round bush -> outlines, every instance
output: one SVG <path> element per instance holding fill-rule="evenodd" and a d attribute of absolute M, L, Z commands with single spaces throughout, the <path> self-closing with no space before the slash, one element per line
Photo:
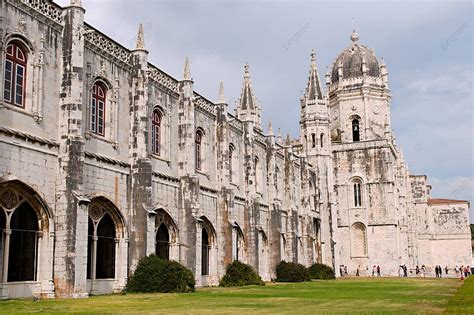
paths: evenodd
<path fill-rule="evenodd" d="M 151 255 L 140 260 L 135 271 L 129 278 L 125 290 L 127 292 L 160 292 L 164 293 L 173 292 L 180 293 L 189 292 L 193 292 L 195 288 L 195 281 L 194 276 L 191 271 L 179 263 L 175 261 L 164 260 L 159 258 L 155 255 Z"/>
<path fill-rule="evenodd" d="M 308 268 L 308 270 L 310 274 L 311 279 L 335 279 L 335 275 L 333 269 L 325 264 L 315 263 Z"/>
<path fill-rule="evenodd" d="M 237 260 L 228 265 L 226 269 L 226 273 L 220 281 L 219 285 L 225 287 L 239 286 L 252 285 L 265 285 L 260 276 L 256 273 L 252 267 Z"/>
<path fill-rule="evenodd" d="M 310 276 L 307 268 L 299 263 L 288 262 L 282 261 L 276 266 L 276 276 L 277 274 L 276 282 L 302 282 L 310 280 Z"/>

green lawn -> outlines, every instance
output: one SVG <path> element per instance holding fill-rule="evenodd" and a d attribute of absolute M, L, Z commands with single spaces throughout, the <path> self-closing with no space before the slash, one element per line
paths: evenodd
<path fill-rule="evenodd" d="M 79 300 L 67 299 L 33 301 L 29 300 L 12 300 L 0 302 L 0 314 L 25 313 L 62 313 L 66 312 L 111 314 L 124 313 L 145 313 L 232 314 L 261 313 L 268 314 L 281 313 L 304 314 L 327 313 L 436 313 L 445 312 L 474 314 L 474 277 L 471 277 L 462 288 L 462 281 L 455 279 L 445 279 L 357 278 L 293 284 L 268 284 L 264 287 L 222 288 L 205 288 L 189 294 L 136 294 L 97 296 Z"/>

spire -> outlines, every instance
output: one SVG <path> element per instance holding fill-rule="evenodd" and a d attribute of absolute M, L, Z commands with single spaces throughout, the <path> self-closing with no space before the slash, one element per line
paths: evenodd
<path fill-rule="evenodd" d="M 191 80 L 190 67 L 189 63 L 189 59 L 186 57 L 185 61 L 183 77 L 184 80 Z"/>
<path fill-rule="evenodd" d="M 291 144 L 291 141 L 289 133 L 287 133 L 286 138 L 285 144 L 288 146 L 292 145 Z"/>
<path fill-rule="evenodd" d="M 310 100 L 322 99 L 322 94 L 320 84 L 319 75 L 317 70 L 316 59 L 316 54 L 314 50 L 312 50 L 311 56 L 310 69 L 309 73 L 307 86 L 305 91 L 305 95 L 309 101 Z"/>
<path fill-rule="evenodd" d="M 256 100 L 254 95 L 250 77 L 249 66 L 247 62 L 244 67 L 244 80 L 241 95 L 239 102 L 239 106 L 242 110 L 246 110 L 248 109 L 252 110 L 255 109 L 256 105 Z"/>
<path fill-rule="evenodd" d="M 224 104 L 226 103 L 225 99 L 224 90 L 224 85 L 222 81 L 220 83 L 219 90 L 218 99 L 217 103 L 220 104 Z"/>
<path fill-rule="evenodd" d="M 278 132 L 277 141 L 278 144 L 282 144 L 283 140 L 281 129 L 282 128 L 278 128 Z"/>
<path fill-rule="evenodd" d="M 144 33 L 144 31 L 142 23 L 140 23 L 139 26 L 135 49 L 138 50 L 145 50 Z"/>
<path fill-rule="evenodd" d="M 271 120 L 269 120 L 268 128 L 268 132 L 267 135 L 272 136 L 274 136 L 274 134 L 272 126 Z"/>

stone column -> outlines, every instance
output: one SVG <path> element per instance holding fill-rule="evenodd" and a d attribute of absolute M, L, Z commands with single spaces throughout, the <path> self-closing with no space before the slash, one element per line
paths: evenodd
<path fill-rule="evenodd" d="M 11 229 L 8 228 L 4 230 L 5 237 L 4 242 L 4 248 L 3 265 L 3 269 L 2 276 L 3 274 L 2 280 L 3 284 L 8 282 L 8 270 L 9 256 L 10 240 L 10 236 L 12 232 Z"/>
<path fill-rule="evenodd" d="M 84 165 L 83 112 L 83 107 L 86 105 L 83 100 L 84 52 L 84 15 L 85 11 L 78 2 L 72 1 L 72 5 L 64 9 L 63 18 L 64 24 L 62 46 L 62 75 L 59 114 L 59 135 L 58 168 L 56 187 L 56 212 L 55 216 L 56 232 L 55 270 L 54 279 L 56 295 L 62 297 L 87 297 L 86 280 L 87 252 L 87 232 L 88 220 L 87 209 L 79 206 L 78 199 L 82 194 Z"/>
<path fill-rule="evenodd" d="M 144 37 L 142 24 L 140 26 L 137 38 L 136 49 L 132 51 L 130 61 L 132 65 L 131 94 L 130 92 L 130 110 L 129 159 L 131 171 L 130 202 L 129 234 L 130 246 L 129 267 L 132 271 L 138 263 L 139 259 L 146 256 L 147 252 L 148 215 L 145 207 L 149 206 L 151 202 L 152 178 L 152 169 L 151 162 L 148 156 L 148 124 L 149 120 L 147 107 L 148 105 L 148 53 L 144 47 Z"/>

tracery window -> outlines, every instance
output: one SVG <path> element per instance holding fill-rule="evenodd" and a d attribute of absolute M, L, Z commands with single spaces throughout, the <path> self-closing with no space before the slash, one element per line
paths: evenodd
<path fill-rule="evenodd" d="M 151 134 L 152 140 L 151 138 L 152 146 L 152 153 L 158 155 L 160 155 L 161 142 L 161 124 L 162 116 L 160 112 L 156 109 L 153 111 L 152 118 L 152 127 Z"/>
<path fill-rule="evenodd" d="M 311 139 L 312 145 L 311 143 L 312 148 L 315 148 L 316 146 L 316 136 L 313 132 L 313 134 L 311 134 Z"/>
<path fill-rule="evenodd" d="M 20 107 L 24 107 L 26 79 L 27 55 L 25 50 L 19 45 L 13 42 L 7 46 L 5 63 L 4 78 L 4 88 L 3 99 L 7 102 Z"/>
<path fill-rule="evenodd" d="M 105 135 L 105 114 L 106 106 L 105 108 L 106 100 L 106 89 L 104 85 L 97 81 L 93 86 L 92 93 L 90 108 L 90 129 L 92 133 L 103 136 Z"/>
<path fill-rule="evenodd" d="M 322 132 L 320 135 L 320 147 L 323 148 L 324 146 L 324 135 Z"/>
<path fill-rule="evenodd" d="M 202 142 L 203 134 L 201 130 L 197 130 L 195 136 L 195 166 L 197 170 L 201 170 L 202 168 Z"/>

